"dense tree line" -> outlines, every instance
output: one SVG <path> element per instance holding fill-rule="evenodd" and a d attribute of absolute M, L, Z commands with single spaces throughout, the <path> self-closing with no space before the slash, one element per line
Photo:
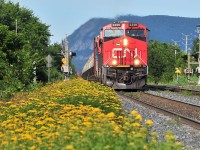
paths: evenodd
<path fill-rule="evenodd" d="M 182 50 L 178 46 L 171 43 L 165 43 L 154 40 L 150 40 L 152 41 L 149 41 L 148 50 L 148 54 L 149 74 L 149 81 L 156 83 L 162 82 L 163 83 L 167 83 L 174 80 L 175 76 L 176 76 L 175 72 L 175 68 L 177 68 L 182 71 L 181 72 L 183 76 L 184 75 L 184 71 L 188 66 L 187 57 L 187 53 Z M 191 53 L 191 62 L 197 62 L 198 56 L 199 46 L 198 42 L 200 41 L 198 39 L 194 39 L 192 49 L 190 53 Z M 197 66 L 197 65 L 191 65 L 191 67 L 194 71 L 194 74 Z"/>
<path fill-rule="evenodd" d="M 46 64 L 47 63 L 45 59 L 49 53 L 53 58 L 53 67 L 51 68 L 52 74 L 52 80 L 60 79 L 62 75 L 60 71 L 60 56 L 56 54 L 61 51 L 61 45 L 57 44 L 50 45 L 50 41 L 49 40 L 51 35 L 49 30 L 49 26 L 41 22 L 38 17 L 35 17 L 32 11 L 26 8 L 20 7 L 19 3 L 5 2 L 4 0 L 0 0 L 0 86 L 0 96 L 7 93 L 11 93 L 26 88 L 33 83 L 34 75 L 34 69 L 36 69 L 37 81 L 46 82 L 48 79 Z"/>

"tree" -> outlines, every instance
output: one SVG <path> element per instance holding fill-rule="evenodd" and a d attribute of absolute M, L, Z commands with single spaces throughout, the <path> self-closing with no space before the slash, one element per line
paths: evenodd
<path fill-rule="evenodd" d="M 45 58 L 47 54 L 49 42 L 50 33 L 47 25 L 41 23 L 39 19 L 33 15 L 33 12 L 27 9 L 19 7 L 19 3 L 15 4 L 11 2 L 6 3 L 2 0 L 0 0 L 0 81 L 1 85 L 0 89 L 0 93 L 10 88 L 10 92 L 16 91 L 21 89 L 32 83 L 34 76 L 33 71 L 36 66 L 38 71 L 37 78 L 41 81 L 45 81 L 40 75 L 46 75 L 45 68 L 46 70 L 46 65 Z"/>
<path fill-rule="evenodd" d="M 180 52 L 180 50 L 178 47 L 171 44 L 166 43 L 162 43 L 154 40 L 152 40 L 149 42 L 148 49 L 148 56 L 149 72 L 149 76 L 152 81 L 157 84 L 159 81 L 168 82 L 173 79 L 173 77 L 176 65 L 176 61 L 177 57 L 175 57 L 175 52 L 174 54 L 175 48 L 177 52 Z"/>

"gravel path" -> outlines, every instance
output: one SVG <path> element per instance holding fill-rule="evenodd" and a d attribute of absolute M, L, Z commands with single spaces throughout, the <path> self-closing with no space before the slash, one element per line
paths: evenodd
<path fill-rule="evenodd" d="M 127 99 L 124 99 L 123 97 L 122 105 L 123 109 L 127 112 L 129 113 L 133 110 L 137 110 L 143 117 L 143 121 L 149 119 L 153 120 L 154 124 L 152 130 L 153 132 L 157 132 L 159 136 L 159 140 L 164 140 L 164 133 L 169 130 L 173 132 L 178 141 L 182 142 L 186 147 L 186 149 L 193 150 L 200 150 L 200 131 L 192 128 L 186 125 L 182 124 L 177 120 L 175 120 L 169 117 L 139 105 L 134 103 Z M 189 101 L 192 103 L 199 103 L 200 101 L 200 99 L 196 98 L 192 98 L 189 96 L 185 96 L 180 94 L 176 94 L 172 92 L 168 92 L 162 91 L 163 92 L 148 91 L 151 93 L 164 95 L 165 97 L 177 99 L 185 101 Z M 119 97 L 122 99 L 120 96 Z"/>

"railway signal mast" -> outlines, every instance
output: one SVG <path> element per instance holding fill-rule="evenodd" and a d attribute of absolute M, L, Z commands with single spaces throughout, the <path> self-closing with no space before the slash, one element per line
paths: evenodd
<path fill-rule="evenodd" d="M 198 25 L 197 26 L 197 32 L 199 35 L 199 51 L 198 60 L 198 64 L 199 66 L 197 68 L 198 77 L 199 77 L 198 81 L 198 85 L 200 85 L 200 24 Z"/>
<path fill-rule="evenodd" d="M 63 61 L 62 70 L 64 74 L 65 79 L 63 80 L 68 80 L 69 76 L 69 59 L 68 44 L 68 36 L 66 36 L 64 50 L 64 58 L 61 60 Z"/>

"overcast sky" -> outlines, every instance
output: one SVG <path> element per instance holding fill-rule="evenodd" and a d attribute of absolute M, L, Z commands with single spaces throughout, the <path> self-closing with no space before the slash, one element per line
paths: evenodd
<path fill-rule="evenodd" d="M 41 22 L 51 26 L 50 29 L 52 35 L 51 40 L 52 43 L 56 42 L 60 43 L 62 39 L 65 39 L 66 34 L 70 35 L 75 30 L 87 21 L 92 18 L 98 17 L 109 18 L 113 18 L 119 15 L 126 15 L 128 14 L 141 16 L 156 15 L 164 15 L 185 17 L 196 18 L 200 18 L 200 0 L 139 0 L 9 0 L 15 3 L 18 2 L 21 6 L 31 10 L 35 13 L 33 14 L 39 18 L 40 18 Z"/>

